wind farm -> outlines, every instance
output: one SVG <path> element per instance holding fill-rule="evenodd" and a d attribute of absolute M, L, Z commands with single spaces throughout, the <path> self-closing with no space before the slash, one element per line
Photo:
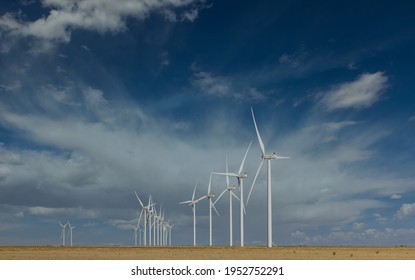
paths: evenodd
<path fill-rule="evenodd" d="M 329 247 L 333 258 L 347 255 L 334 247 L 353 247 L 357 251 L 348 253 L 349 258 L 356 257 L 360 247 L 378 248 L 380 256 L 387 245 L 400 251 L 415 245 L 415 128 L 415 100 L 412 68 L 415 61 L 414 4 L 410 1 L 345 1 L 339 4 L 332 1 L 241 1 L 187 0 L 146 1 L 142 0 L 103 1 L 87 0 L 23 0 L 1 2 L 0 8 L 0 245 L 74 252 L 90 247 L 92 251 L 105 248 L 150 254 L 164 250 L 173 256 L 177 252 L 206 252 L 219 258 L 219 252 L 234 254 L 236 259 L 245 250 L 272 256 L 285 251 L 287 258 L 298 257 L 300 251 L 317 256 L 310 248 Z"/>

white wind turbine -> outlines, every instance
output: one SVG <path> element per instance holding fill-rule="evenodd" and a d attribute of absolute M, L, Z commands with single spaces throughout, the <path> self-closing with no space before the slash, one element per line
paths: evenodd
<path fill-rule="evenodd" d="M 244 245 L 244 214 L 245 210 L 244 201 L 243 179 L 247 177 L 247 173 L 243 171 L 245 160 L 252 143 L 252 141 L 251 141 L 247 149 L 242 161 L 239 169 L 237 173 L 235 172 L 218 173 L 214 173 L 214 174 L 221 175 L 229 177 L 236 177 L 238 181 L 238 185 L 240 190 L 240 246 L 243 247 Z"/>
<path fill-rule="evenodd" d="M 142 208 L 142 212 L 144 213 L 144 222 L 143 241 L 143 245 L 146 246 L 147 244 L 147 240 L 146 236 L 147 230 L 147 223 L 149 216 L 149 212 L 151 212 L 150 208 L 152 205 L 151 203 L 150 205 L 151 199 L 151 195 L 149 198 L 149 202 L 147 206 L 144 206 L 144 205 L 139 197 L 135 191 L 135 194 Z"/>
<path fill-rule="evenodd" d="M 176 224 L 170 225 L 168 222 L 165 224 L 166 228 L 166 232 L 165 239 L 166 237 L 165 244 L 166 245 L 171 246 L 171 235 L 172 229 L 175 225 Z"/>
<path fill-rule="evenodd" d="M 193 216 L 193 246 L 196 246 L 196 204 L 201 200 L 207 196 L 204 196 L 200 198 L 195 200 L 195 193 L 197 185 L 197 183 L 196 183 L 191 200 L 184 201 L 179 203 L 180 204 L 186 204 L 186 203 L 190 206 L 192 206 Z"/>
<path fill-rule="evenodd" d="M 65 224 L 63 225 L 60 221 L 59 224 L 60 225 L 62 229 L 61 230 L 62 246 L 65 246 L 65 238 L 66 228 L 67 224 Z"/>
<path fill-rule="evenodd" d="M 72 248 L 73 244 L 73 230 L 74 228 L 75 230 L 76 226 L 71 226 L 70 222 L 68 220 L 67 224 L 69 227 L 69 231 L 68 233 L 70 237 L 70 245 Z"/>
<path fill-rule="evenodd" d="M 275 152 L 271 154 L 266 154 L 264 145 L 258 130 L 253 110 L 251 107 L 251 111 L 254 124 L 261 152 L 261 156 L 262 158 L 259 166 L 255 176 L 253 180 L 251 188 L 247 200 L 247 204 L 257 177 L 264 161 L 267 160 L 267 246 L 272 247 L 272 200 L 271 177 L 271 160 L 282 159 L 289 159 L 290 157 L 277 156 Z"/>
<path fill-rule="evenodd" d="M 143 209 L 140 213 L 138 221 L 136 226 L 134 228 L 133 226 L 134 232 L 134 245 L 137 246 L 137 234 L 140 229 L 140 246 L 141 244 L 141 231 L 140 226 L 139 226 L 143 211 Z"/>
<path fill-rule="evenodd" d="M 221 198 L 226 191 L 230 192 L 229 193 L 229 234 L 230 246 L 233 246 L 233 220 L 232 207 L 233 209 L 232 203 L 232 199 L 233 195 L 236 199 L 240 200 L 239 199 L 233 192 L 235 190 L 235 186 L 229 184 L 229 178 L 230 177 L 226 176 L 226 187 L 216 200 L 214 204 Z M 220 174 L 218 175 L 228 174 L 228 167 L 227 156 L 226 159 L 226 171 L 225 173 L 221 173 L 213 172 L 213 174 Z"/>
<path fill-rule="evenodd" d="M 212 201 L 212 198 L 214 198 L 214 195 L 211 190 L 211 186 L 212 172 L 211 173 L 208 186 L 208 191 L 206 196 L 204 197 L 208 199 L 209 203 L 209 246 L 212 246 L 212 208 L 214 209 L 218 216 L 219 214 L 217 210 Z"/>

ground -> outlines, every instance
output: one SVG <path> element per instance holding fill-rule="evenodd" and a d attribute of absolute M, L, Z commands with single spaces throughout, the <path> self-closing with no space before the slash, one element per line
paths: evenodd
<path fill-rule="evenodd" d="M 293 247 L 275 247 L 271 248 L 261 247 L 198 247 L 187 246 L 173 247 L 122 247 L 114 246 L 100 247 L 90 246 L 86 247 L 38 246 L 4 246 L 0 248 L 0 259 L 3 260 L 135 260 L 139 259 L 152 260 L 182 260 L 186 259 L 201 260 L 253 260 L 257 259 L 270 260 L 274 259 L 287 260 L 329 260 L 333 259 L 346 260 L 415 260 L 415 247 Z"/>

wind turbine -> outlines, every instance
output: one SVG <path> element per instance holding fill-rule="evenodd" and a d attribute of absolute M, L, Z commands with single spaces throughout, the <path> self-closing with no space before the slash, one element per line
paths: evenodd
<path fill-rule="evenodd" d="M 147 206 L 144 206 L 144 205 L 139 197 L 135 191 L 135 194 L 142 208 L 142 212 L 144 213 L 144 228 L 143 241 L 143 245 L 146 246 L 147 244 L 146 231 L 147 233 L 147 220 L 149 219 L 149 215 L 147 215 L 151 212 L 150 207 L 153 205 L 149 203 L 151 202 L 151 196 L 150 194 L 149 201 L 149 202 Z"/>
<path fill-rule="evenodd" d="M 212 201 L 212 198 L 214 198 L 214 194 L 211 191 L 211 187 L 212 171 L 211 173 L 208 186 L 208 191 L 206 196 L 204 197 L 208 199 L 209 203 L 209 246 L 212 246 L 212 208 L 214 209 L 218 216 L 219 214 L 217 210 Z"/>
<path fill-rule="evenodd" d="M 141 244 L 141 231 L 140 226 L 139 226 L 143 211 L 141 211 L 139 217 L 137 224 L 134 228 L 133 226 L 134 232 L 134 245 L 137 246 L 137 233 L 139 229 L 140 231 L 140 246 Z"/>
<path fill-rule="evenodd" d="M 239 198 L 232 192 L 235 190 L 235 186 L 229 184 L 229 176 L 226 176 L 226 187 L 216 200 L 214 204 L 221 198 L 226 191 L 230 192 L 229 193 L 229 232 L 230 246 L 233 246 L 233 220 L 232 207 L 233 209 L 232 202 L 232 196 L 239 200 Z M 227 156 L 226 159 L 226 171 L 225 173 L 221 173 L 213 172 L 213 174 L 220 174 L 218 175 L 228 174 L 228 167 Z"/>
<path fill-rule="evenodd" d="M 166 245 L 171 246 L 171 233 L 172 229 L 175 225 L 176 224 L 171 225 L 167 222 L 165 225 L 167 230 L 166 233 L 166 242 L 165 240 Z"/>
<path fill-rule="evenodd" d="M 69 232 L 68 232 L 70 236 L 70 245 L 72 248 L 73 244 L 73 228 L 74 230 L 76 226 L 71 226 L 70 222 L 68 220 L 67 224 L 69 227 Z"/>
<path fill-rule="evenodd" d="M 252 185 L 250 191 L 248 195 L 247 202 L 248 204 L 249 199 L 257 177 L 264 161 L 267 160 L 267 246 L 272 247 L 272 199 L 271 176 L 271 160 L 282 159 L 289 159 L 290 157 L 277 156 L 275 152 L 271 154 L 266 154 L 264 145 L 258 130 L 254 114 L 252 107 L 251 106 L 251 111 L 254 124 L 261 152 L 261 161 L 255 176 L 253 180 Z"/>
<path fill-rule="evenodd" d="M 197 185 L 197 183 L 196 182 L 193 193 L 192 198 L 193 199 L 185 201 L 178 203 L 181 204 L 186 204 L 186 203 L 190 206 L 192 206 L 193 216 L 193 246 L 196 246 L 196 204 L 201 200 L 207 196 L 204 196 L 200 198 L 195 200 L 195 193 Z"/>
<path fill-rule="evenodd" d="M 65 238 L 66 228 L 67 224 L 65 224 L 63 225 L 60 221 L 59 224 L 60 225 L 62 229 L 61 229 L 62 245 L 63 246 L 65 246 Z"/>
<path fill-rule="evenodd" d="M 221 175 L 229 177 L 236 177 L 238 181 L 238 185 L 240 190 L 240 246 L 243 247 L 244 245 L 244 215 L 245 209 L 244 202 L 243 181 L 243 179 L 247 177 L 247 173 L 243 171 L 245 160 L 252 143 L 252 141 L 251 141 L 247 149 L 242 161 L 239 169 L 237 173 L 235 172 L 228 173 L 230 172 L 222 173 L 215 173 L 213 174 Z"/>

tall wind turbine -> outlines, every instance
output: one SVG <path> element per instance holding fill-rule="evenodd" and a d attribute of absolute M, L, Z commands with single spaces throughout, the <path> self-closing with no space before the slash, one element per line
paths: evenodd
<path fill-rule="evenodd" d="M 226 191 L 230 192 L 229 193 L 229 238 L 230 246 L 233 246 L 233 220 L 232 207 L 233 209 L 232 202 L 232 196 L 239 200 L 239 198 L 232 192 L 235 190 L 235 186 L 229 184 L 229 176 L 226 176 L 226 187 L 216 200 L 214 204 L 221 198 Z M 228 167 L 227 156 L 226 159 L 226 171 L 225 173 L 221 173 L 213 172 L 213 174 L 220 174 L 218 175 L 228 174 Z"/>
<path fill-rule="evenodd" d="M 253 110 L 251 107 L 251 111 L 254 124 L 261 152 L 261 161 L 255 176 L 253 180 L 251 188 L 247 200 L 247 204 L 257 177 L 264 161 L 267 160 L 267 246 L 272 247 L 272 199 L 271 176 L 271 160 L 282 159 L 289 159 L 290 157 L 277 156 L 275 152 L 271 154 L 266 154 L 264 145 L 258 130 Z"/>
<path fill-rule="evenodd" d="M 196 204 L 206 196 L 204 196 L 195 200 L 195 193 L 197 185 L 197 183 L 196 183 L 191 200 L 184 201 L 179 203 L 180 204 L 187 204 L 190 206 L 192 206 L 193 216 L 193 245 L 196 246 Z"/>
<path fill-rule="evenodd" d="M 242 161 L 239 169 L 238 172 L 234 172 L 228 173 L 230 172 L 222 173 L 214 173 L 214 174 L 227 176 L 228 177 L 236 177 L 238 181 L 238 185 L 240 190 L 240 246 L 243 247 L 244 245 L 244 215 L 245 209 L 244 202 L 243 181 L 243 179 L 247 177 L 247 173 L 243 171 L 245 160 L 252 143 L 252 141 L 251 141 L 247 149 Z"/>
<path fill-rule="evenodd" d="M 149 202 L 147 206 L 144 206 L 144 205 L 139 197 L 135 191 L 135 194 L 142 208 L 142 210 L 144 214 L 144 224 L 143 241 L 143 245 L 146 246 L 147 244 L 147 240 L 146 236 L 147 230 L 147 222 L 149 218 L 149 213 L 151 212 L 150 207 L 154 204 L 150 204 L 151 200 L 151 195 L 149 198 Z"/>
<path fill-rule="evenodd" d="M 137 246 L 137 235 L 139 229 L 140 231 L 140 246 L 141 244 L 141 231 L 140 226 L 139 226 L 143 211 L 143 209 L 140 213 L 138 221 L 136 226 L 134 228 L 133 226 L 134 232 L 134 245 Z"/>
<path fill-rule="evenodd" d="M 67 224 L 69 227 L 69 232 L 68 232 L 70 236 L 70 245 L 72 248 L 73 244 L 73 228 L 74 230 L 76 226 L 71 226 L 70 222 L 68 220 Z"/>
<path fill-rule="evenodd" d="M 206 196 L 204 196 L 208 199 L 209 203 L 209 246 L 212 246 L 212 208 L 214 209 L 218 216 L 219 214 L 217 210 L 212 201 L 212 198 L 214 198 L 214 195 L 211 190 L 211 186 L 212 172 L 211 173 L 208 186 L 208 191 Z"/>
<path fill-rule="evenodd" d="M 60 221 L 59 224 L 60 225 L 62 229 L 61 229 L 62 245 L 63 246 L 65 246 L 65 238 L 66 228 L 67 224 L 65 224 L 63 225 Z"/>

